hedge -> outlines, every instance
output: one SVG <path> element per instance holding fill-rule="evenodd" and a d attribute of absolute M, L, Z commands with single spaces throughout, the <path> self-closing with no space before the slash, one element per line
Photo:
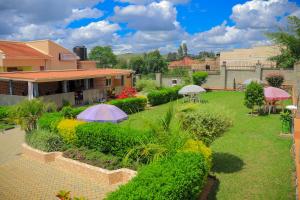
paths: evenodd
<path fill-rule="evenodd" d="M 57 151 L 61 151 L 64 145 L 62 138 L 56 133 L 50 132 L 46 130 L 35 130 L 35 131 L 28 133 L 25 136 L 26 143 L 32 147 L 43 151 L 50 152 Z"/>
<path fill-rule="evenodd" d="M 87 106 L 76 107 L 74 108 L 70 106 L 65 106 L 67 107 L 63 107 L 61 111 L 62 115 L 66 118 L 71 119 L 75 119 L 78 114 L 79 114 L 86 109 L 87 109 Z"/>
<path fill-rule="evenodd" d="M 191 152 L 181 152 L 172 157 L 166 158 L 160 161 L 152 163 L 142 168 L 138 171 L 138 175 L 127 184 L 122 186 L 116 191 L 109 194 L 106 200 L 121 200 L 126 199 L 137 200 L 141 199 L 146 200 L 183 200 L 181 199 L 190 200 L 199 199 L 199 194 L 205 185 L 209 169 L 202 154 Z"/>
<path fill-rule="evenodd" d="M 118 99 L 110 101 L 109 104 L 116 106 L 128 114 L 132 114 L 137 112 L 145 110 L 145 108 L 147 104 L 147 99 L 142 97 L 138 97 L 134 98 Z"/>
<path fill-rule="evenodd" d="M 85 122 L 72 119 L 62 119 L 57 126 L 57 129 L 59 134 L 63 139 L 66 143 L 70 144 L 74 144 L 76 140 L 76 136 L 75 131 L 76 131 L 76 127 L 82 124 L 87 123 Z"/>
<path fill-rule="evenodd" d="M 147 97 L 149 102 L 152 106 L 158 105 L 170 102 L 170 101 L 175 100 L 181 97 L 182 96 L 178 94 L 178 91 L 182 88 L 178 86 L 174 87 L 171 87 L 165 88 L 158 90 L 154 90 L 148 93 Z"/>
<path fill-rule="evenodd" d="M 147 132 L 143 132 L 123 127 L 117 124 L 92 122 L 80 125 L 76 129 L 77 145 L 86 147 L 90 149 L 96 149 L 103 153 L 110 153 L 114 155 L 121 156 L 126 155 L 129 150 L 135 146 L 141 144 L 142 142 L 145 143 L 150 139 L 150 134 Z"/>
<path fill-rule="evenodd" d="M 10 112 L 10 111 L 12 107 L 10 106 L 0 106 L 0 120 L 6 120 L 7 117 L 8 119 Z"/>
<path fill-rule="evenodd" d="M 63 115 L 62 114 L 58 112 L 53 112 L 55 113 L 46 113 L 41 116 L 38 121 L 38 126 L 40 129 L 44 129 L 53 132 L 57 132 L 57 126 L 59 122 L 63 119 Z"/>
<path fill-rule="evenodd" d="M 208 73 L 207 72 L 199 71 L 194 73 L 193 73 L 192 77 L 193 81 L 194 84 L 202 86 L 201 85 L 207 82 L 206 81 L 206 80 L 208 76 Z"/>

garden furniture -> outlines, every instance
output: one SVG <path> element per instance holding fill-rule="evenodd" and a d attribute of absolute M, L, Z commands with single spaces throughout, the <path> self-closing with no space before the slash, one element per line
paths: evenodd
<path fill-rule="evenodd" d="M 264 89 L 264 93 L 267 109 L 268 107 L 268 112 L 270 115 L 271 110 L 276 111 L 276 107 L 279 105 L 281 105 L 283 111 L 283 105 L 282 101 L 285 100 L 292 98 L 290 97 L 292 96 L 285 91 L 279 88 L 271 87 L 267 87 L 265 88 Z M 280 101 L 280 104 L 276 103 L 279 101 Z"/>

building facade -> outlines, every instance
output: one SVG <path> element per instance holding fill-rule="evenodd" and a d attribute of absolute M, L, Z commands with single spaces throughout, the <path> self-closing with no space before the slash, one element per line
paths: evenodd
<path fill-rule="evenodd" d="M 25 99 L 42 98 L 46 101 L 55 102 L 58 106 L 62 106 L 63 102 L 67 101 L 73 105 L 87 103 L 103 101 L 110 96 L 117 95 L 125 87 L 132 87 L 133 71 L 129 70 L 113 69 L 97 69 L 95 61 L 82 60 L 74 53 L 59 45 L 49 40 L 43 40 L 39 41 L 24 42 L 6 41 L 0 41 L 0 105 L 11 105 L 19 102 Z"/>

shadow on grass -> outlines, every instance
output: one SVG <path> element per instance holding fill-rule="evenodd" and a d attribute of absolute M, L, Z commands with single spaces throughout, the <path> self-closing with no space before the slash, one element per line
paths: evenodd
<path fill-rule="evenodd" d="M 244 163 L 240 158 L 234 155 L 227 153 L 215 152 L 217 153 L 213 153 L 213 165 L 212 172 L 223 173 L 233 173 L 242 170 Z"/>

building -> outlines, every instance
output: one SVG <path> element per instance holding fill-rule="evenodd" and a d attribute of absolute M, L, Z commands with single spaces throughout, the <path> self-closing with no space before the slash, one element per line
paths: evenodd
<path fill-rule="evenodd" d="M 212 71 L 219 70 L 219 64 L 220 62 L 218 57 L 216 58 L 206 58 L 203 60 L 199 60 L 193 59 L 189 57 L 184 57 L 183 59 L 178 61 L 174 61 L 169 64 L 168 68 L 171 69 L 181 68 L 188 69 L 196 71 L 209 71 L 214 70 Z"/>
<path fill-rule="evenodd" d="M 229 67 L 233 66 L 233 67 L 254 66 L 259 62 L 262 66 L 267 68 L 276 67 L 276 63 L 272 61 L 269 60 L 270 57 L 280 54 L 280 48 L 276 46 L 259 46 L 257 47 L 241 49 L 232 49 L 234 50 L 220 52 L 220 63 L 226 62 L 226 65 Z"/>
<path fill-rule="evenodd" d="M 73 105 L 78 104 L 101 101 L 106 98 L 111 93 L 117 94 L 125 87 L 132 87 L 133 71 L 129 70 L 113 69 L 96 69 L 96 62 L 82 59 L 74 53 L 63 47 L 49 40 L 41 40 L 39 41 L 22 42 L 8 41 L 0 41 L 0 105 L 9 105 L 17 103 L 27 98 L 29 99 L 41 97 L 46 101 L 50 101 L 54 102 L 60 107 L 65 100 L 69 102 Z"/>

